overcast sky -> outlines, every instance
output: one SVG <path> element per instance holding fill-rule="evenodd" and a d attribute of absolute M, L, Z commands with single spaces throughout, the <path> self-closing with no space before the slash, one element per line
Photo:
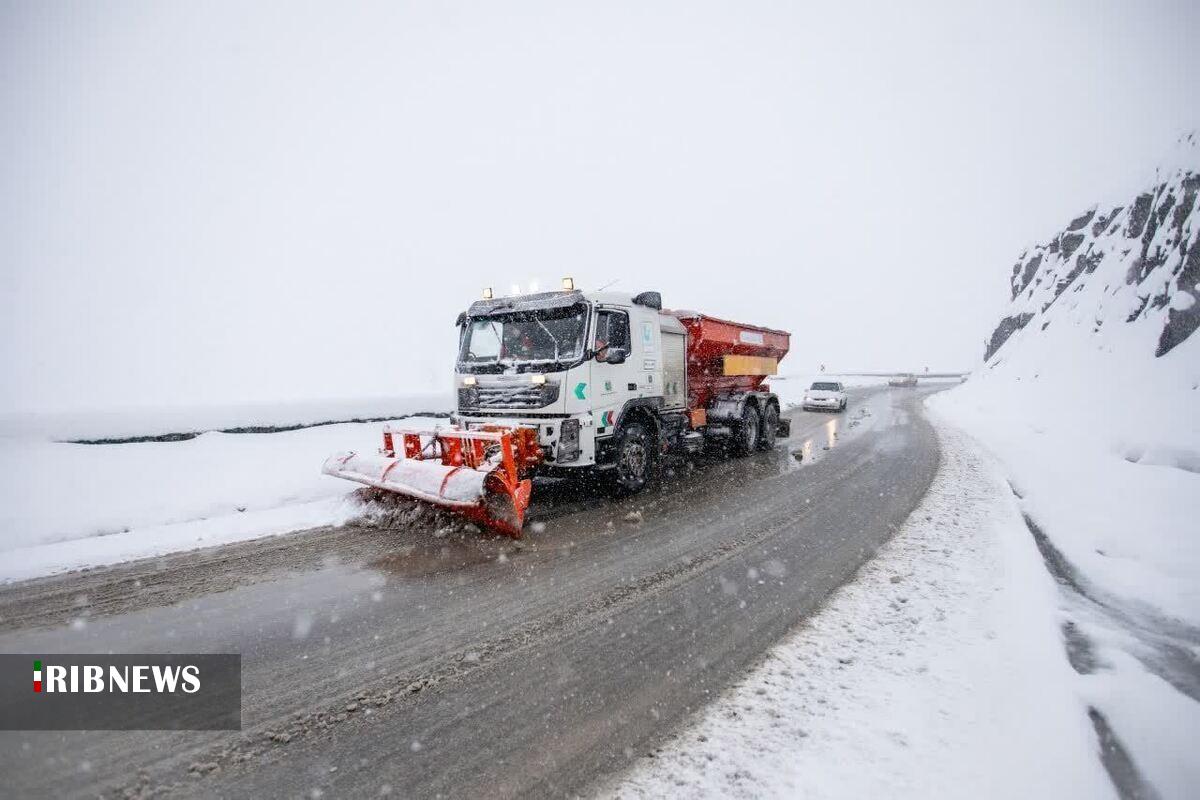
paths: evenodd
<path fill-rule="evenodd" d="M 1052 234 L 1088 204 L 1134 190 L 1181 132 L 1200 125 L 1200 4 L 1192 2 L 968 3 L 343 3 L 43 2 L 0 2 L 0 411 L 300 400 L 397 394 L 448 388 L 454 360 L 454 317 L 486 286 L 552 286 L 569 274 L 584 288 L 661 291 L 667 305 L 788 329 L 794 333 L 785 369 L 971 367 L 1007 298 L 1007 274 L 1023 247 Z"/>

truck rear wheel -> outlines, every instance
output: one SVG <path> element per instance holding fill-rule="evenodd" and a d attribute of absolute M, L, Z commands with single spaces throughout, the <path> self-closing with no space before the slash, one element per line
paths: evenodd
<path fill-rule="evenodd" d="M 779 413 L 777 408 L 772 404 L 768 404 L 762 416 L 762 425 L 759 436 L 758 449 L 765 451 L 773 450 L 775 446 L 777 438 L 779 423 Z"/>
<path fill-rule="evenodd" d="M 757 410 L 747 402 L 744 408 L 739 422 L 734 433 L 733 450 L 735 455 L 743 456 L 752 452 L 759 446 L 761 426 L 761 420 Z"/>
<path fill-rule="evenodd" d="M 651 477 L 655 461 L 655 453 L 652 434 L 643 423 L 632 422 L 622 427 L 619 433 L 616 447 L 614 477 L 617 489 L 623 493 L 636 493 L 645 487 Z"/>

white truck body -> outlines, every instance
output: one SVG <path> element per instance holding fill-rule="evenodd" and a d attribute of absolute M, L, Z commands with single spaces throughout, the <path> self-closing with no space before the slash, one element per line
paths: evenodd
<path fill-rule="evenodd" d="M 538 442 L 546 453 L 547 467 L 588 468 L 606 461 L 604 450 L 613 437 L 623 416 L 638 407 L 658 417 L 684 413 L 687 393 L 686 332 L 682 323 L 651 305 L 635 302 L 635 295 L 612 292 L 557 292 L 476 302 L 461 321 L 463 337 L 479 335 L 473 324 L 491 319 L 526 321 L 537 331 L 538 313 L 562 314 L 564 309 L 581 308 L 582 346 L 559 360 L 508 358 L 470 358 L 469 342 L 463 342 L 455 377 L 458 401 L 454 421 L 468 428 L 490 424 L 538 427 Z M 618 364 L 596 359 L 597 335 L 617 336 L 609 351 L 621 351 L 624 357 Z"/>

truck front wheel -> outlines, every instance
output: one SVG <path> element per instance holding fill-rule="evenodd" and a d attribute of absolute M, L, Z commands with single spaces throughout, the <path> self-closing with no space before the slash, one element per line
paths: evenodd
<path fill-rule="evenodd" d="M 616 449 L 615 480 L 618 489 L 625 493 L 634 493 L 643 489 L 650 478 L 654 464 L 655 453 L 651 433 L 644 424 L 632 422 L 622 427 L 619 433 Z"/>
<path fill-rule="evenodd" d="M 743 410 L 740 421 L 734 433 L 733 447 L 735 455 L 743 456 L 752 452 L 758 447 L 760 439 L 761 421 L 758 413 L 754 406 L 747 404 Z"/>

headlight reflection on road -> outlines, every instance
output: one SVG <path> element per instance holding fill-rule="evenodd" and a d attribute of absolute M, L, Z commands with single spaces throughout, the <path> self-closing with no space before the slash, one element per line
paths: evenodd
<path fill-rule="evenodd" d="M 836 446 L 838 431 L 838 417 L 833 417 L 823 424 L 825 443 L 821 449 L 828 450 Z M 798 451 L 794 451 L 793 455 L 803 463 L 813 463 L 816 436 L 805 440 Z"/>

